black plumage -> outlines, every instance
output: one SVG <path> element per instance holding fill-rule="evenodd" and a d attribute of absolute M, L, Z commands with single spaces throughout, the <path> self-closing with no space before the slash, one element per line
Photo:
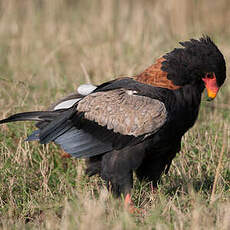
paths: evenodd
<path fill-rule="evenodd" d="M 133 183 L 133 172 L 136 172 L 137 178 L 152 181 L 155 186 L 164 170 L 168 171 L 172 160 L 181 149 L 181 139 L 185 132 L 194 125 L 198 115 L 202 92 L 206 86 L 213 100 L 226 77 L 226 70 L 224 57 L 209 37 L 204 37 L 198 40 L 192 39 L 190 41 L 179 43 L 184 47 L 175 49 L 158 60 L 157 64 L 152 66 L 140 75 L 129 78 L 121 78 L 102 84 L 85 96 L 76 94 L 72 99 L 78 99 L 70 108 L 65 108 L 52 111 L 24 113 L 12 116 L 0 122 L 1 123 L 19 120 L 36 120 L 38 129 L 27 140 L 33 140 L 37 139 L 42 143 L 53 141 L 60 145 L 65 151 L 76 157 L 88 157 L 86 173 L 91 176 L 98 173 L 111 187 L 112 191 L 117 195 L 130 193 Z M 151 111 L 152 117 L 147 113 Z M 67 97 L 66 101 L 71 100 Z"/>

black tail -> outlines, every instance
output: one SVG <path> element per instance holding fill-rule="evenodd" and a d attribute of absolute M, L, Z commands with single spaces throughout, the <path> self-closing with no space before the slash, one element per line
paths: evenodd
<path fill-rule="evenodd" d="M 64 132 L 71 128 L 73 124 L 69 120 L 70 117 L 76 112 L 76 108 L 72 106 L 72 108 L 53 111 L 38 111 L 21 113 L 15 114 L 5 119 L 1 120 L 0 119 L 0 124 L 11 122 L 20 121 L 37 121 L 39 122 L 35 124 L 39 129 L 34 132 L 29 136 L 27 140 L 29 141 L 34 140 L 38 140 L 43 144 L 47 143 L 53 140 Z"/>
<path fill-rule="evenodd" d="M 11 122 L 20 121 L 46 121 L 50 122 L 51 121 L 60 114 L 60 111 L 35 111 L 31 112 L 27 112 L 15 114 L 5 119 L 1 120 L 0 119 L 0 124 Z"/>

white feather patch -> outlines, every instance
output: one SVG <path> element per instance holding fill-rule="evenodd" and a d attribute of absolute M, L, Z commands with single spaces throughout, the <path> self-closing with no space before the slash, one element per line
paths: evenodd
<path fill-rule="evenodd" d="M 72 106 L 82 98 L 78 98 L 76 99 L 72 99 L 65 101 L 63 101 L 56 105 L 53 110 L 64 109 L 70 108 Z"/>
<path fill-rule="evenodd" d="M 77 89 L 78 93 L 84 96 L 88 95 L 89 94 L 94 91 L 97 87 L 91 84 L 84 84 L 80 85 Z"/>

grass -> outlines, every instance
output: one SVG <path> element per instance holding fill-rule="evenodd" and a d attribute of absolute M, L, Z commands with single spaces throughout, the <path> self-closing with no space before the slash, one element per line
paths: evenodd
<path fill-rule="evenodd" d="M 213 103 L 202 101 L 199 118 L 195 126 L 184 136 L 181 151 L 174 160 L 168 175 L 162 177 L 157 194 L 151 193 L 149 184 L 139 182 L 135 179 L 133 198 L 136 206 L 147 210 L 145 215 L 130 215 L 124 209 L 122 201 L 115 199 L 106 191 L 103 181 L 97 177 L 89 178 L 84 175 L 84 159 L 61 159 L 61 150 L 53 144 L 41 146 L 37 143 L 27 143 L 23 140 L 34 129 L 31 123 L 19 123 L 0 126 L 0 229 L 140 229 L 230 229 L 230 163 L 229 159 L 230 113 L 230 91 L 229 80 L 227 80 Z M 222 51 L 228 64 L 230 57 L 230 32 L 228 24 L 230 8 L 227 0 L 213 2 L 207 0 L 195 1 L 170 1 L 166 4 L 161 1 L 107 0 L 96 1 L 50 0 L 22 1 L 11 0 L 0 2 L 0 118 L 16 112 L 44 109 L 57 99 L 75 90 L 78 85 L 85 82 L 89 78 L 95 84 L 121 76 L 138 73 L 152 63 L 154 59 L 176 46 L 178 41 L 200 36 L 206 32 L 213 37 Z M 223 156 L 219 164 L 221 151 Z"/>

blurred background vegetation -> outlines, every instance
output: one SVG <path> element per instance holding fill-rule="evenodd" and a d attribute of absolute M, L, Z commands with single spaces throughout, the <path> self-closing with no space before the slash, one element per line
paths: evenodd
<path fill-rule="evenodd" d="M 75 90 L 79 84 L 91 80 L 95 85 L 120 76 L 129 76 L 140 72 L 153 63 L 155 59 L 178 45 L 178 41 L 201 37 L 204 33 L 210 35 L 217 44 L 226 59 L 227 67 L 230 59 L 230 4 L 228 0 L 93 0 L 0 0 L 0 119 L 15 112 L 43 109 L 59 98 Z M 196 125 L 183 139 L 183 150 L 175 160 L 168 176 L 163 178 L 157 198 L 152 195 L 147 185 L 137 184 L 134 191 L 135 204 L 149 211 L 145 218 L 131 217 L 123 209 L 121 203 L 100 192 L 102 183 L 99 178 L 89 179 L 83 176 L 84 161 L 73 159 L 60 159 L 60 149 L 52 145 L 43 147 L 35 143 L 29 144 L 22 142 L 33 127 L 28 124 L 12 124 L 0 127 L 0 228 L 7 229 L 21 228 L 72 229 L 77 226 L 78 229 L 112 229 L 230 229 L 230 202 L 229 181 L 230 175 L 229 152 L 229 144 L 225 144 L 221 175 L 217 187 L 216 202 L 209 204 L 215 172 L 224 138 L 223 129 L 229 140 L 230 106 L 230 91 L 229 80 L 227 80 L 215 101 L 210 104 L 202 102 L 200 118 Z"/>
<path fill-rule="evenodd" d="M 215 40 L 227 59 L 230 55 L 230 26 L 230 5 L 228 0 L 206 0 L 192 1 L 171 0 L 163 1 L 157 0 L 153 1 L 147 0 L 123 0 L 51 0 L 47 1 L 37 0 L 26 0 L 22 1 L 12 0 L 2 1 L 0 3 L 0 69 L 1 85 L 7 84 L 6 82 L 11 80 L 17 84 L 17 80 L 29 85 L 32 94 L 34 88 L 47 87 L 48 94 L 52 92 L 52 97 L 58 92 L 62 93 L 76 88 L 77 84 L 85 82 L 85 71 L 89 76 L 93 83 L 100 83 L 116 76 L 127 75 L 140 72 L 153 62 L 155 58 L 176 46 L 179 41 L 208 34 Z M 44 94 L 41 89 L 40 101 L 45 97 L 50 98 L 50 95 Z M 7 103 L 10 108 L 16 104 L 14 100 L 13 104 Z M 23 95 L 26 85 L 18 87 L 23 88 L 22 93 Z M 22 98 L 17 94 L 18 101 Z"/>

